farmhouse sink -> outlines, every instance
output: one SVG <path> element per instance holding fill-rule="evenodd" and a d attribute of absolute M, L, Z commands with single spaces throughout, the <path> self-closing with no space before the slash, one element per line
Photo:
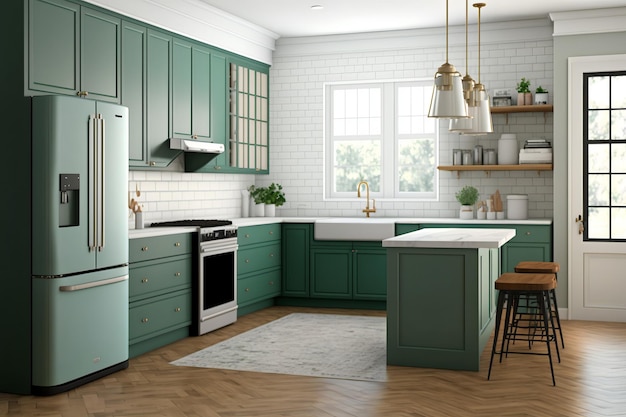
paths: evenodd
<path fill-rule="evenodd" d="M 389 218 L 367 218 L 329 218 L 316 220 L 314 226 L 314 236 L 316 240 L 335 240 L 358 241 L 380 241 L 395 236 L 395 219 Z"/>

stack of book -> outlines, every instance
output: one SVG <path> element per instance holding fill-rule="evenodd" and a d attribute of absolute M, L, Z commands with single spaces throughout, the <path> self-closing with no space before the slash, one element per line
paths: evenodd
<path fill-rule="evenodd" d="M 519 161 L 520 164 L 533 164 L 552 163 L 552 147 L 550 142 L 544 139 L 527 139 L 524 144 L 524 148 L 520 150 Z"/>

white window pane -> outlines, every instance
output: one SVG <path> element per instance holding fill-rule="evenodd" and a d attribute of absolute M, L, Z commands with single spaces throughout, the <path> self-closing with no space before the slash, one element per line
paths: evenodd
<path fill-rule="evenodd" d="M 611 149 L 611 164 L 613 173 L 626 173 L 626 144 L 622 143 L 620 144 L 612 144 Z"/>
<path fill-rule="evenodd" d="M 411 107 L 411 89 L 407 87 L 401 87 L 397 89 L 398 92 L 397 111 L 398 116 L 406 116 L 410 115 Z"/>
<path fill-rule="evenodd" d="M 611 92 L 612 90 L 611 99 L 611 106 L 614 108 L 626 108 L 626 76 L 613 76 L 611 83 Z"/>
<path fill-rule="evenodd" d="M 333 93 L 333 117 L 336 119 L 345 118 L 345 90 L 335 90 Z"/>
<path fill-rule="evenodd" d="M 603 143 L 595 143 L 589 145 L 588 150 L 588 173 L 608 173 L 610 170 L 610 148 L 609 144 Z"/>
<path fill-rule="evenodd" d="M 607 206 L 610 200 L 609 189 L 610 174 L 590 174 L 588 177 L 588 205 L 593 206 Z"/>
<path fill-rule="evenodd" d="M 381 117 L 381 88 L 374 88 L 370 90 L 370 117 Z"/>
<path fill-rule="evenodd" d="M 620 139 L 626 139 L 626 110 L 613 110 L 611 113 L 611 139 L 615 140 Z"/>
<path fill-rule="evenodd" d="M 626 206 L 626 175 L 620 174 L 622 175 L 613 174 L 611 177 L 611 197 L 612 205 Z"/>
<path fill-rule="evenodd" d="M 610 232 L 609 223 L 610 213 L 608 208 L 589 208 L 588 229 L 588 237 L 591 239 L 606 239 L 610 238 L 609 230 Z"/>
<path fill-rule="evenodd" d="M 357 118 L 350 118 L 345 120 L 345 134 L 350 136 L 354 136 L 358 134 Z"/>
<path fill-rule="evenodd" d="M 333 135 L 336 136 L 344 136 L 346 135 L 346 131 L 345 120 L 341 119 L 337 119 L 334 121 L 333 128 Z"/>
<path fill-rule="evenodd" d="M 589 109 L 605 109 L 609 107 L 609 77 L 599 76 L 589 77 L 588 88 L 588 101 Z"/>
<path fill-rule="evenodd" d="M 411 119 L 410 117 L 402 116 L 403 117 L 398 117 L 398 133 L 401 134 L 407 134 L 411 133 Z"/>
<path fill-rule="evenodd" d="M 358 111 L 357 113 L 358 105 L 358 95 L 357 90 L 346 90 L 345 95 L 345 117 L 350 118 L 354 118 L 358 116 Z"/>
<path fill-rule="evenodd" d="M 358 120 L 357 118 L 357 123 L 358 135 L 368 135 L 370 131 L 370 119 L 366 118 L 359 118 Z"/>
<path fill-rule="evenodd" d="M 370 109 L 370 98 L 369 89 L 359 89 L 357 93 L 358 97 L 358 104 L 357 113 L 359 118 L 369 117 Z"/>
<path fill-rule="evenodd" d="M 612 239 L 626 239 L 626 208 L 612 208 L 611 234 Z"/>
<path fill-rule="evenodd" d="M 380 135 L 382 126 L 381 125 L 381 119 L 379 118 L 373 118 L 371 119 L 370 120 L 370 134 L 373 135 Z"/>

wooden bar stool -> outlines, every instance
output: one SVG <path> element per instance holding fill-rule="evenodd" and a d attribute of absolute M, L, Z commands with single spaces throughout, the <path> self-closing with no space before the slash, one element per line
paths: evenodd
<path fill-rule="evenodd" d="M 515 272 L 520 273 L 531 273 L 550 274 L 554 274 L 556 279 L 558 280 L 557 274 L 560 270 L 560 266 L 558 262 L 528 261 L 521 261 L 515 267 Z M 564 348 L 564 340 L 560 320 L 555 290 L 551 291 L 552 304 L 554 309 L 553 314 L 556 319 L 556 328 L 558 329 L 562 347 Z"/>
<path fill-rule="evenodd" d="M 495 330 L 488 374 L 488 381 L 491 374 L 493 359 L 497 351 L 498 340 L 504 309 L 505 301 L 508 301 L 506 311 L 506 317 L 504 321 L 503 336 L 499 354 L 501 363 L 503 353 L 510 354 L 516 353 L 523 354 L 548 355 L 553 385 L 556 385 L 553 366 L 551 346 L 550 342 L 554 341 L 557 351 L 556 334 L 554 326 L 549 324 L 552 320 L 551 296 L 550 291 L 556 288 L 557 282 L 554 274 L 503 273 L 495 282 L 495 287 L 498 291 Z M 521 296 L 528 297 L 534 297 L 540 312 L 542 320 L 528 318 L 526 325 L 529 329 L 538 329 L 538 332 L 530 331 L 524 335 L 517 332 L 518 323 L 513 325 L 513 315 L 516 308 L 515 300 Z M 546 343 L 547 353 L 528 351 L 509 351 L 509 340 L 526 340 L 530 342 L 539 341 Z M 552 334 L 549 332 L 552 327 Z"/>

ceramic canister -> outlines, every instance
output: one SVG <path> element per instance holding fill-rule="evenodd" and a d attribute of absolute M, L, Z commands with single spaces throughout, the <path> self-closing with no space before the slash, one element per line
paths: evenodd
<path fill-rule="evenodd" d="M 501 138 L 498 141 L 498 164 L 511 165 L 517 165 L 519 162 L 519 149 L 516 134 L 502 134 Z"/>

